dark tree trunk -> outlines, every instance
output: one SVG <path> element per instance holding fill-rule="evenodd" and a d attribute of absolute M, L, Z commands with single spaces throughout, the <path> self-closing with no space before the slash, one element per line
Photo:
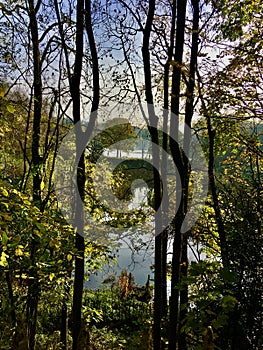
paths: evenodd
<path fill-rule="evenodd" d="M 186 214 L 188 206 L 189 194 L 189 181 L 190 171 L 188 162 L 191 137 L 190 133 L 194 108 L 194 99 L 195 77 L 197 66 L 198 49 L 199 27 L 199 0 L 192 0 L 193 12 L 192 39 L 190 62 L 190 72 L 187 84 L 186 94 L 187 96 L 185 111 L 185 120 L 184 143 L 184 149 L 185 155 L 184 159 L 185 175 L 183 189 L 184 211 L 184 215 Z M 182 329 L 183 323 L 187 315 L 188 310 L 188 287 L 186 283 L 180 293 L 180 312 L 179 310 L 180 317 L 179 321 L 178 348 L 181 350 L 186 350 L 187 346 L 186 333 Z M 180 278 L 187 278 L 188 268 L 188 233 L 184 233 L 182 246 L 181 269 Z"/>
<path fill-rule="evenodd" d="M 92 29 L 91 18 L 91 5 L 89 0 L 77 0 L 77 8 L 75 50 L 75 58 L 73 75 L 71 73 L 68 50 L 66 43 L 57 0 L 55 0 L 55 9 L 58 22 L 60 35 L 63 49 L 65 56 L 68 78 L 73 105 L 73 117 L 76 130 L 76 159 L 79 159 L 77 166 L 77 191 L 75 199 L 75 223 L 77 231 L 75 241 L 76 252 L 75 261 L 75 269 L 73 293 L 72 320 L 72 333 L 73 341 L 72 350 L 78 350 L 84 346 L 82 338 L 87 336 L 87 345 L 89 335 L 82 331 L 85 327 L 82 321 L 82 304 L 85 256 L 84 255 L 85 248 L 84 237 L 84 228 L 83 205 L 85 197 L 85 159 L 83 151 L 83 139 L 88 139 L 94 127 L 97 114 L 100 93 L 99 86 L 99 74 L 97 53 Z M 80 85 L 82 69 L 84 49 L 84 29 L 85 25 L 89 41 L 92 60 L 93 76 L 93 99 L 89 127 L 87 131 L 88 135 L 84 135 L 79 122 L 81 114 L 80 111 Z M 78 193 L 81 200 L 77 200 Z"/>
<path fill-rule="evenodd" d="M 89 345 L 89 336 L 82 320 L 82 302 L 83 290 L 85 253 L 84 232 L 84 228 L 83 205 L 85 197 L 85 158 L 82 145 L 84 137 L 88 139 L 94 127 L 99 103 L 100 93 L 98 60 L 94 36 L 93 33 L 91 19 L 91 2 L 88 0 L 78 0 L 77 5 L 76 36 L 76 50 L 73 75 L 70 70 L 67 48 L 65 42 L 63 30 L 61 23 L 57 1 L 55 1 L 55 5 L 61 38 L 66 60 L 71 95 L 73 103 L 73 117 L 76 128 L 76 159 L 79 159 L 77 166 L 77 188 L 81 200 L 75 200 L 75 222 L 77 230 L 75 244 L 76 249 L 74 282 L 73 293 L 72 322 L 72 333 L 73 341 L 72 350 L 78 350 L 83 347 L 87 348 Z M 90 47 L 92 61 L 93 83 L 93 98 L 91 112 L 88 129 L 85 136 L 80 125 L 80 85 L 82 69 L 82 64 L 84 48 L 84 43 L 83 39 L 84 33 L 84 25 L 85 23 Z"/>
<path fill-rule="evenodd" d="M 40 187 L 41 182 L 40 169 L 42 163 L 39 152 L 40 134 L 40 128 L 42 109 L 42 80 L 41 78 L 42 72 L 40 56 L 37 17 L 37 11 L 42 1 L 39 2 L 39 6 L 35 9 L 33 0 L 28 1 L 29 8 L 30 30 L 33 52 L 33 77 L 34 99 L 33 124 L 32 147 L 31 146 L 32 154 L 33 187 L 33 198 L 34 204 L 38 206 L 41 210 L 41 191 Z M 29 349 L 34 350 L 35 346 L 35 339 L 37 323 L 37 316 L 39 296 L 39 288 L 37 268 L 35 262 L 35 255 L 38 243 L 32 237 L 31 246 L 31 265 L 32 267 L 29 272 L 29 280 L 27 300 L 27 321 L 29 344 Z"/>
<path fill-rule="evenodd" d="M 164 199 L 167 193 L 167 161 L 166 152 L 168 152 L 168 132 L 169 111 L 168 113 L 169 105 L 169 87 L 170 69 L 171 61 L 173 57 L 174 45 L 175 32 L 176 12 L 176 1 L 174 1 L 172 7 L 172 15 L 170 37 L 170 44 L 169 42 L 167 61 L 164 67 L 163 97 L 164 99 L 163 124 L 163 142 L 162 147 L 163 151 L 162 156 L 162 179 L 164 179 L 163 184 L 163 191 L 162 212 L 164 216 L 168 211 L 167 205 L 169 201 Z M 162 290 L 163 306 L 162 315 L 163 319 L 167 321 L 168 314 L 167 303 L 167 256 L 168 234 L 167 230 L 165 230 L 162 235 L 162 246 L 163 244 L 162 253 Z"/>
<path fill-rule="evenodd" d="M 82 132 L 80 124 L 80 84 L 82 68 L 83 51 L 84 47 L 83 39 L 84 31 L 84 0 L 78 0 L 77 3 L 76 34 L 76 38 L 74 70 L 70 80 L 70 89 L 73 105 L 73 119 L 76 126 L 76 159 L 79 160 L 77 165 L 77 187 L 76 192 L 79 192 L 80 201 L 77 197 L 78 193 L 75 193 L 75 216 L 74 218 L 77 231 L 76 230 L 75 247 L 76 249 L 73 294 L 72 319 L 72 335 L 73 341 L 72 350 L 79 350 L 80 331 L 82 324 L 82 302 L 84 273 L 84 264 L 85 258 L 84 253 L 85 249 L 84 238 L 84 226 L 83 209 L 85 181 L 85 164 L 83 151 L 81 148 Z"/>
<path fill-rule="evenodd" d="M 177 202 L 179 199 L 179 192 L 182 196 L 175 219 L 173 223 L 174 235 L 172 265 L 171 294 L 170 302 L 169 325 L 169 350 L 176 350 L 178 341 L 179 321 L 179 292 L 178 287 L 180 280 L 180 266 L 182 254 L 182 247 L 183 239 L 181 231 L 181 226 L 183 222 L 184 214 L 184 200 L 182 190 L 179 186 L 180 179 L 183 187 L 183 182 L 185 178 L 185 173 L 183 157 L 177 143 L 179 130 L 179 107 L 180 99 L 182 56 L 183 58 L 185 25 L 186 7 L 186 0 L 181 1 L 177 0 L 177 15 L 176 40 L 173 69 L 172 80 L 171 112 L 173 113 L 170 128 L 170 147 L 173 159 L 177 167 L 180 178 L 177 178 L 176 185 Z"/>
<path fill-rule="evenodd" d="M 154 290 L 154 314 L 153 337 L 154 350 L 160 350 L 162 346 L 161 343 L 161 333 L 163 309 L 163 290 L 162 286 L 163 280 L 163 263 L 164 249 L 163 245 L 162 234 L 160 234 L 162 225 L 162 217 L 155 217 L 155 229 L 156 233 L 155 244 L 155 261 Z M 157 122 L 153 105 L 152 83 L 149 43 L 150 45 L 150 38 L 155 10 L 155 0 L 149 0 L 148 5 L 148 11 L 146 23 L 143 32 L 143 41 L 142 52 L 144 68 L 145 89 L 146 99 L 148 106 L 148 114 L 151 126 L 148 128 L 151 136 L 151 141 L 157 145 L 159 144 L 157 126 Z M 154 209 L 157 211 L 161 203 L 161 193 L 160 176 L 158 171 L 154 171 Z M 155 168 L 159 170 L 159 159 L 160 155 L 157 149 L 153 147 L 153 164 Z"/>
<path fill-rule="evenodd" d="M 10 275 L 10 271 L 6 271 L 5 274 L 8 290 L 8 294 L 10 302 L 10 310 L 11 308 L 10 315 L 11 315 L 12 325 L 15 326 L 16 320 L 16 314 L 15 310 L 14 295 L 13 290 L 12 283 Z"/>
<path fill-rule="evenodd" d="M 91 125 L 91 119 L 89 125 L 89 130 L 93 130 L 95 122 L 96 112 L 98 110 L 100 97 L 100 83 L 99 70 L 97 50 L 94 35 L 92 26 L 91 13 L 91 1 L 89 0 L 85 0 L 85 19 L 86 29 L 88 37 L 90 47 L 92 63 L 93 85 L 93 95 L 92 106 L 91 111 L 94 115 L 91 116 L 93 121 Z"/>
<path fill-rule="evenodd" d="M 67 303 L 65 302 L 63 302 L 61 312 L 61 326 L 60 337 L 60 341 L 63 345 L 62 346 L 63 350 L 67 350 L 67 346 L 68 330 L 68 314 Z"/>
<path fill-rule="evenodd" d="M 187 311 L 188 301 L 188 288 L 187 284 L 184 284 L 183 288 L 180 292 L 180 309 L 179 313 L 180 313 L 178 341 L 178 348 L 181 350 L 185 350 L 187 349 L 187 345 L 186 334 L 182 329 L 183 323 L 187 315 L 188 309 Z M 186 235 L 184 235 L 183 239 L 182 248 L 181 269 L 180 274 L 180 278 L 187 277 L 188 267 L 188 240 Z"/>

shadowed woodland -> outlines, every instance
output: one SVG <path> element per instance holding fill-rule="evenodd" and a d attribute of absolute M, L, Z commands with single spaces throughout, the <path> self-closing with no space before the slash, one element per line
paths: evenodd
<path fill-rule="evenodd" d="M 259 0 L 126 0 L 2 0 L 0 4 L 0 284 L 0 350 L 93 350 L 120 349 L 133 350 L 258 350 L 263 348 L 263 234 L 262 230 L 263 78 L 263 3 Z M 153 237 L 154 248 L 153 281 L 147 274 L 143 285 L 136 284 L 132 271 L 123 269 L 118 275 L 106 276 L 99 289 L 88 288 L 88 280 L 104 268 L 116 264 L 117 258 L 113 252 L 123 237 L 114 235 L 118 228 L 123 234 L 134 232 L 132 240 L 134 253 L 147 251 L 150 243 L 141 238 L 147 233 Z M 125 211 L 132 196 L 132 183 L 138 179 L 144 180 L 149 189 L 144 205 L 132 211 Z M 63 159 L 59 152 L 70 131 L 76 136 Z M 119 211 L 107 203 L 109 187 L 115 198 L 124 205 Z M 111 145 L 118 157 L 105 157 L 103 166 L 97 171 L 101 156 L 111 153 Z M 124 155 L 137 147 L 143 155 L 126 159 Z M 189 212 L 197 220 L 184 230 L 185 221 Z M 85 222 L 85 209 L 99 226 Z M 58 200 L 58 187 L 64 191 L 65 201 Z M 74 210 L 61 210 L 69 201 Z M 66 187 L 74 173 L 74 185 Z M 57 165 L 66 163 L 70 172 Z M 106 170 L 116 163 L 113 173 Z M 91 141 L 81 149 L 84 139 Z M 201 160 L 200 153 L 205 160 L 205 172 Z M 145 143 L 152 145 L 144 152 Z M 73 215 L 73 222 L 68 220 L 67 215 Z M 168 216 L 173 218 L 164 226 Z"/>

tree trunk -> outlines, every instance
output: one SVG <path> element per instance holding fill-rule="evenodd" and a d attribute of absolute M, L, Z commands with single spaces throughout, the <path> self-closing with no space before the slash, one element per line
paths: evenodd
<path fill-rule="evenodd" d="M 156 234 L 155 243 L 155 255 L 154 294 L 154 313 L 153 338 L 154 350 L 160 350 L 162 346 L 161 343 L 161 337 L 162 319 L 164 307 L 164 302 L 163 289 L 162 285 L 164 280 L 163 261 L 164 255 L 166 260 L 166 253 L 164 253 L 165 248 L 163 245 L 163 238 L 161 233 L 162 221 L 161 213 L 158 217 L 155 218 L 155 230 Z M 150 49 L 149 51 L 150 38 L 155 10 L 155 0 L 149 0 L 148 5 L 148 11 L 146 23 L 143 32 L 143 41 L 142 52 L 144 69 L 145 89 L 146 100 L 148 105 L 148 114 L 150 122 L 149 132 L 150 132 L 152 143 L 159 144 L 157 125 L 157 119 L 155 115 L 155 111 L 153 105 L 151 66 L 150 61 Z M 158 149 L 153 147 L 153 167 L 158 170 L 154 170 L 154 208 L 156 212 L 161 204 L 161 191 L 159 162 L 160 154 Z"/>
<path fill-rule="evenodd" d="M 163 142 L 162 147 L 163 151 L 162 156 L 162 179 L 164 179 L 163 190 L 163 199 L 167 193 L 167 161 L 166 152 L 168 152 L 168 129 L 169 111 L 168 113 L 169 105 L 169 87 L 170 69 L 171 61 L 173 57 L 174 45 L 175 32 L 176 14 L 176 1 L 173 1 L 172 10 L 171 28 L 170 35 L 170 43 L 168 48 L 168 52 L 167 61 L 164 67 L 163 96 L 164 101 L 163 122 Z M 162 242 L 163 246 L 162 255 L 163 253 L 162 260 L 162 289 L 163 306 L 162 315 L 163 319 L 167 321 L 168 314 L 167 303 L 167 256 L 168 234 L 167 230 L 165 230 L 162 235 Z M 162 200 L 162 207 L 163 205 L 162 211 L 165 216 L 168 211 L 167 204 L 168 204 L 168 200 Z"/>
<path fill-rule="evenodd" d="M 177 141 L 179 132 L 179 113 L 180 93 L 182 60 L 184 47 L 185 19 L 186 13 L 186 0 L 181 1 L 177 0 L 177 15 L 176 40 L 173 69 L 172 80 L 171 112 L 173 113 L 170 126 L 170 147 L 173 159 L 177 167 L 180 178 L 177 178 L 176 185 L 176 189 L 177 201 L 179 201 L 179 194 L 182 190 L 179 186 L 180 181 L 183 183 L 185 176 L 185 172 L 183 158 Z M 180 280 L 180 267 L 182 252 L 182 239 L 181 226 L 183 222 L 184 214 L 184 197 L 182 192 L 181 201 L 173 223 L 174 235 L 172 265 L 171 294 L 170 303 L 169 332 L 168 336 L 169 340 L 169 350 L 176 350 L 178 341 L 179 321 L 179 292 L 178 287 Z"/>
<path fill-rule="evenodd" d="M 73 103 L 73 118 L 76 129 L 76 159 L 80 159 L 76 165 L 77 169 L 77 188 L 75 200 L 75 223 L 77 231 L 75 241 L 75 246 L 77 250 L 75 258 L 75 269 L 73 293 L 72 324 L 73 350 L 84 349 L 83 341 L 86 340 L 82 337 L 86 337 L 87 348 L 89 345 L 89 335 L 81 316 L 84 274 L 84 268 L 85 258 L 84 253 L 85 249 L 84 238 L 84 228 L 83 205 L 85 197 L 85 159 L 83 147 L 83 140 L 89 138 L 95 125 L 100 96 L 99 73 L 98 60 L 94 36 L 92 28 L 91 17 L 91 0 L 78 0 L 77 3 L 75 53 L 74 72 L 71 74 L 68 49 L 66 43 L 57 0 L 54 0 L 55 8 L 58 21 L 60 36 L 65 57 L 68 79 L 70 87 L 70 91 Z M 89 42 L 92 61 L 93 83 L 93 98 L 91 112 L 88 129 L 84 134 L 80 125 L 80 85 L 82 69 L 82 64 L 84 48 L 84 27 L 86 27 Z M 80 200 L 76 199 L 79 193 Z"/>
<path fill-rule="evenodd" d="M 187 84 L 186 95 L 187 97 L 185 111 L 184 147 L 185 156 L 184 159 L 185 175 L 183 189 L 184 211 L 184 215 L 186 215 L 189 197 L 189 181 L 190 171 L 188 161 L 190 156 L 189 152 L 191 140 L 191 136 L 190 133 L 194 108 L 194 99 L 195 77 L 197 66 L 198 48 L 199 26 L 199 0 L 192 0 L 193 11 L 192 40 L 190 62 L 190 72 Z M 187 346 L 186 333 L 182 329 L 183 323 L 187 315 L 188 301 L 188 287 L 186 283 L 180 293 L 180 310 L 179 312 L 180 316 L 179 323 L 178 346 L 180 350 L 186 350 Z M 180 279 L 186 278 L 188 273 L 188 233 L 184 233 L 183 236 Z"/>
<path fill-rule="evenodd" d="M 32 154 L 33 188 L 33 198 L 34 204 L 38 206 L 41 210 L 41 183 L 40 168 L 42 163 L 39 152 L 40 134 L 40 128 L 42 109 L 42 80 L 41 78 L 42 72 L 40 56 L 37 17 L 37 11 L 34 5 L 34 0 L 28 0 L 29 9 L 30 29 L 33 51 L 33 73 L 34 101 L 33 124 L 32 147 L 31 146 Z M 29 349 L 34 350 L 35 346 L 35 339 L 37 323 L 37 316 L 39 296 L 39 288 L 37 268 L 35 262 L 35 254 L 38 244 L 34 238 L 32 238 L 31 245 L 31 265 L 32 267 L 29 272 L 29 280 L 27 300 L 27 321 L 29 344 Z M 40 0 L 39 4 L 41 4 Z"/>
<path fill-rule="evenodd" d="M 74 278 L 72 316 L 72 335 L 73 341 L 72 350 L 79 350 L 80 331 L 82 324 L 82 302 L 84 273 L 84 264 L 85 258 L 84 253 L 85 249 L 84 238 L 84 228 L 83 207 L 85 192 L 84 193 L 85 183 L 85 164 L 83 151 L 81 148 L 82 132 L 80 123 L 80 84 L 82 68 L 83 51 L 84 45 L 83 41 L 84 27 L 84 0 L 77 0 L 76 37 L 76 49 L 74 67 L 74 71 L 70 81 L 70 89 L 73 105 L 73 118 L 76 129 L 76 158 L 79 162 L 75 165 L 77 168 L 77 187 L 75 190 L 75 217 L 74 217 L 76 229 L 75 247 L 76 249 Z M 79 193 L 80 200 L 77 198 Z"/>

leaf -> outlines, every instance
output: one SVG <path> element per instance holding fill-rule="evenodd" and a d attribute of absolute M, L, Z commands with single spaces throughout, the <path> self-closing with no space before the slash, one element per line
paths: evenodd
<path fill-rule="evenodd" d="M 43 192 L 45 185 L 44 181 L 41 181 L 40 188 L 41 192 L 42 190 Z"/>
<path fill-rule="evenodd" d="M 15 112 L 15 107 L 12 105 L 7 105 L 7 107 L 6 107 L 8 112 L 12 114 L 16 113 Z"/>
<path fill-rule="evenodd" d="M 40 238 L 42 237 L 42 235 L 40 231 L 38 230 L 33 230 L 33 233 Z"/>
<path fill-rule="evenodd" d="M 50 281 L 52 281 L 54 279 L 55 275 L 54 273 L 51 273 L 49 276 Z"/>
<path fill-rule="evenodd" d="M 49 243 L 50 248 L 54 248 L 55 246 L 55 240 L 53 239 L 51 239 Z"/>
<path fill-rule="evenodd" d="M 9 207 L 8 203 L 2 202 L 2 203 L 6 208 L 8 211 Z"/>
<path fill-rule="evenodd" d="M 18 256 L 22 256 L 23 254 L 23 252 L 21 248 L 19 247 L 21 246 L 18 246 L 15 251 L 16 255 Z"/>
<path fill-rule="evenodd" d="M 6 267 L 7 266 L 8 266 L 7 258 L 10 257 L 4 252 L 2 252 L 0 262 L 0 266 Z"/>
<path fill-rule="evenodd" d="M 222 306 L 225 311 L 229 312 L 233 311 L 234 308 L 237 302 L 237 299 L 234 297 L 230 295 L 227 295 L 223 297 L 222 302 Z"/>
<path fill-rule="evenodd" d="M 38 222 L 35 223 L 35 224 L 38 229 L 41 233 L 44 233 L 45 232 L 45 228 L 44 225 Z"/>
<path fill-rule="evenodd" d="M 2 194 L 6 197 L 10 196 L 9 195 L 8 191 L 4 188 L 2 188 Z"/>
<path fill-rule="evenodd" d="M 67 255 L 67 260 L 70 262 L 72 259 L 72 255 L 70 254 Z"/>
<path fill-rule="evenodd" d="M 5 231 L 4 233 L 3 231 L 2 240 L 3 245 L 7 245 L 8 239 L 8 237 Z"/>

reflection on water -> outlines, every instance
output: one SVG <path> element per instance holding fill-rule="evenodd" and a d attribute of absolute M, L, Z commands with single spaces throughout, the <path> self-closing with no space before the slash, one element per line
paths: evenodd
<path fill-rule="evenodd" d="M 118 241 L 119 246 L 118 250 L 114 249 L 112 251 L 116 256 L 117 260 L 117 264 L 113 266 L 105 266 L 101 272 L 99 272 L 95 275 L 90 275 L 89 280 L 85 285 L 89 288 L 97 288 L 101 287 L 101 283 L 110 276 L 114 275 L 119 276 L 122 269 L 125 269 L 129 272 L 133 273 L 136 283 L 141 285 L 146 283 L 147 277 L 149 274 L 153 279 L 153 274 L 150 267 L 153 265 L 154 257 L 154 242 L 153 227 L 151 233 L 142 233 L 138 227 L 138 230 L 127 231 Z M 130 209 L 137 208 L 144 205 L 147 205 L 148 200 L 147 199 L 148 188 L 143 180 L 135 180 L 132 185 L 133 200 Z"/>
<path fill-rule="evenodd" d="M 102 282 L 108 279 L 109 281 L 113 282 L 115 277 L 117 279 L 123 269 L 125 269 L 133 274 L 135 279 L 135 283 L 142 285 L 146 283 L 148 275 L 153 279 L 153 274 L 151 267 L 154 262 L 154 229 L 153 225 L 154 220 L 153 216 L 150 220 L 149 229 L 147 232 L 141 232 L 140 228 L 126 231 L 118 240 L 118 250 L 113 247 L 112 252 L 117 257 L 117 264 L 113 266 L 104 266 L 102 271 L 89 276 L 89 281 L 86 282 L 86 287 L 93 289 L 101 288 L 103 286 Z M 132 209 L 146 206 L 148 203 L 147 195 L 149 190 L 146 183 L 142 179 L 137 179 L 132 184 L 131 191 L 132 189 L 133 197 L 130 207 Z M 189 261 L 196 261 L 195 253 L 197 248 L 192 244 L 188 251 L 189 253 Z M 172 246 L 171 241 L 168 250 L 168 260 L 171 260 Z M 168 294 L 170 294 L 170 281 L 168 281 Z M 109 151 L 109 156 L 113 156 Z M 147 154 L 142 155 L 146 158 Z"/>

